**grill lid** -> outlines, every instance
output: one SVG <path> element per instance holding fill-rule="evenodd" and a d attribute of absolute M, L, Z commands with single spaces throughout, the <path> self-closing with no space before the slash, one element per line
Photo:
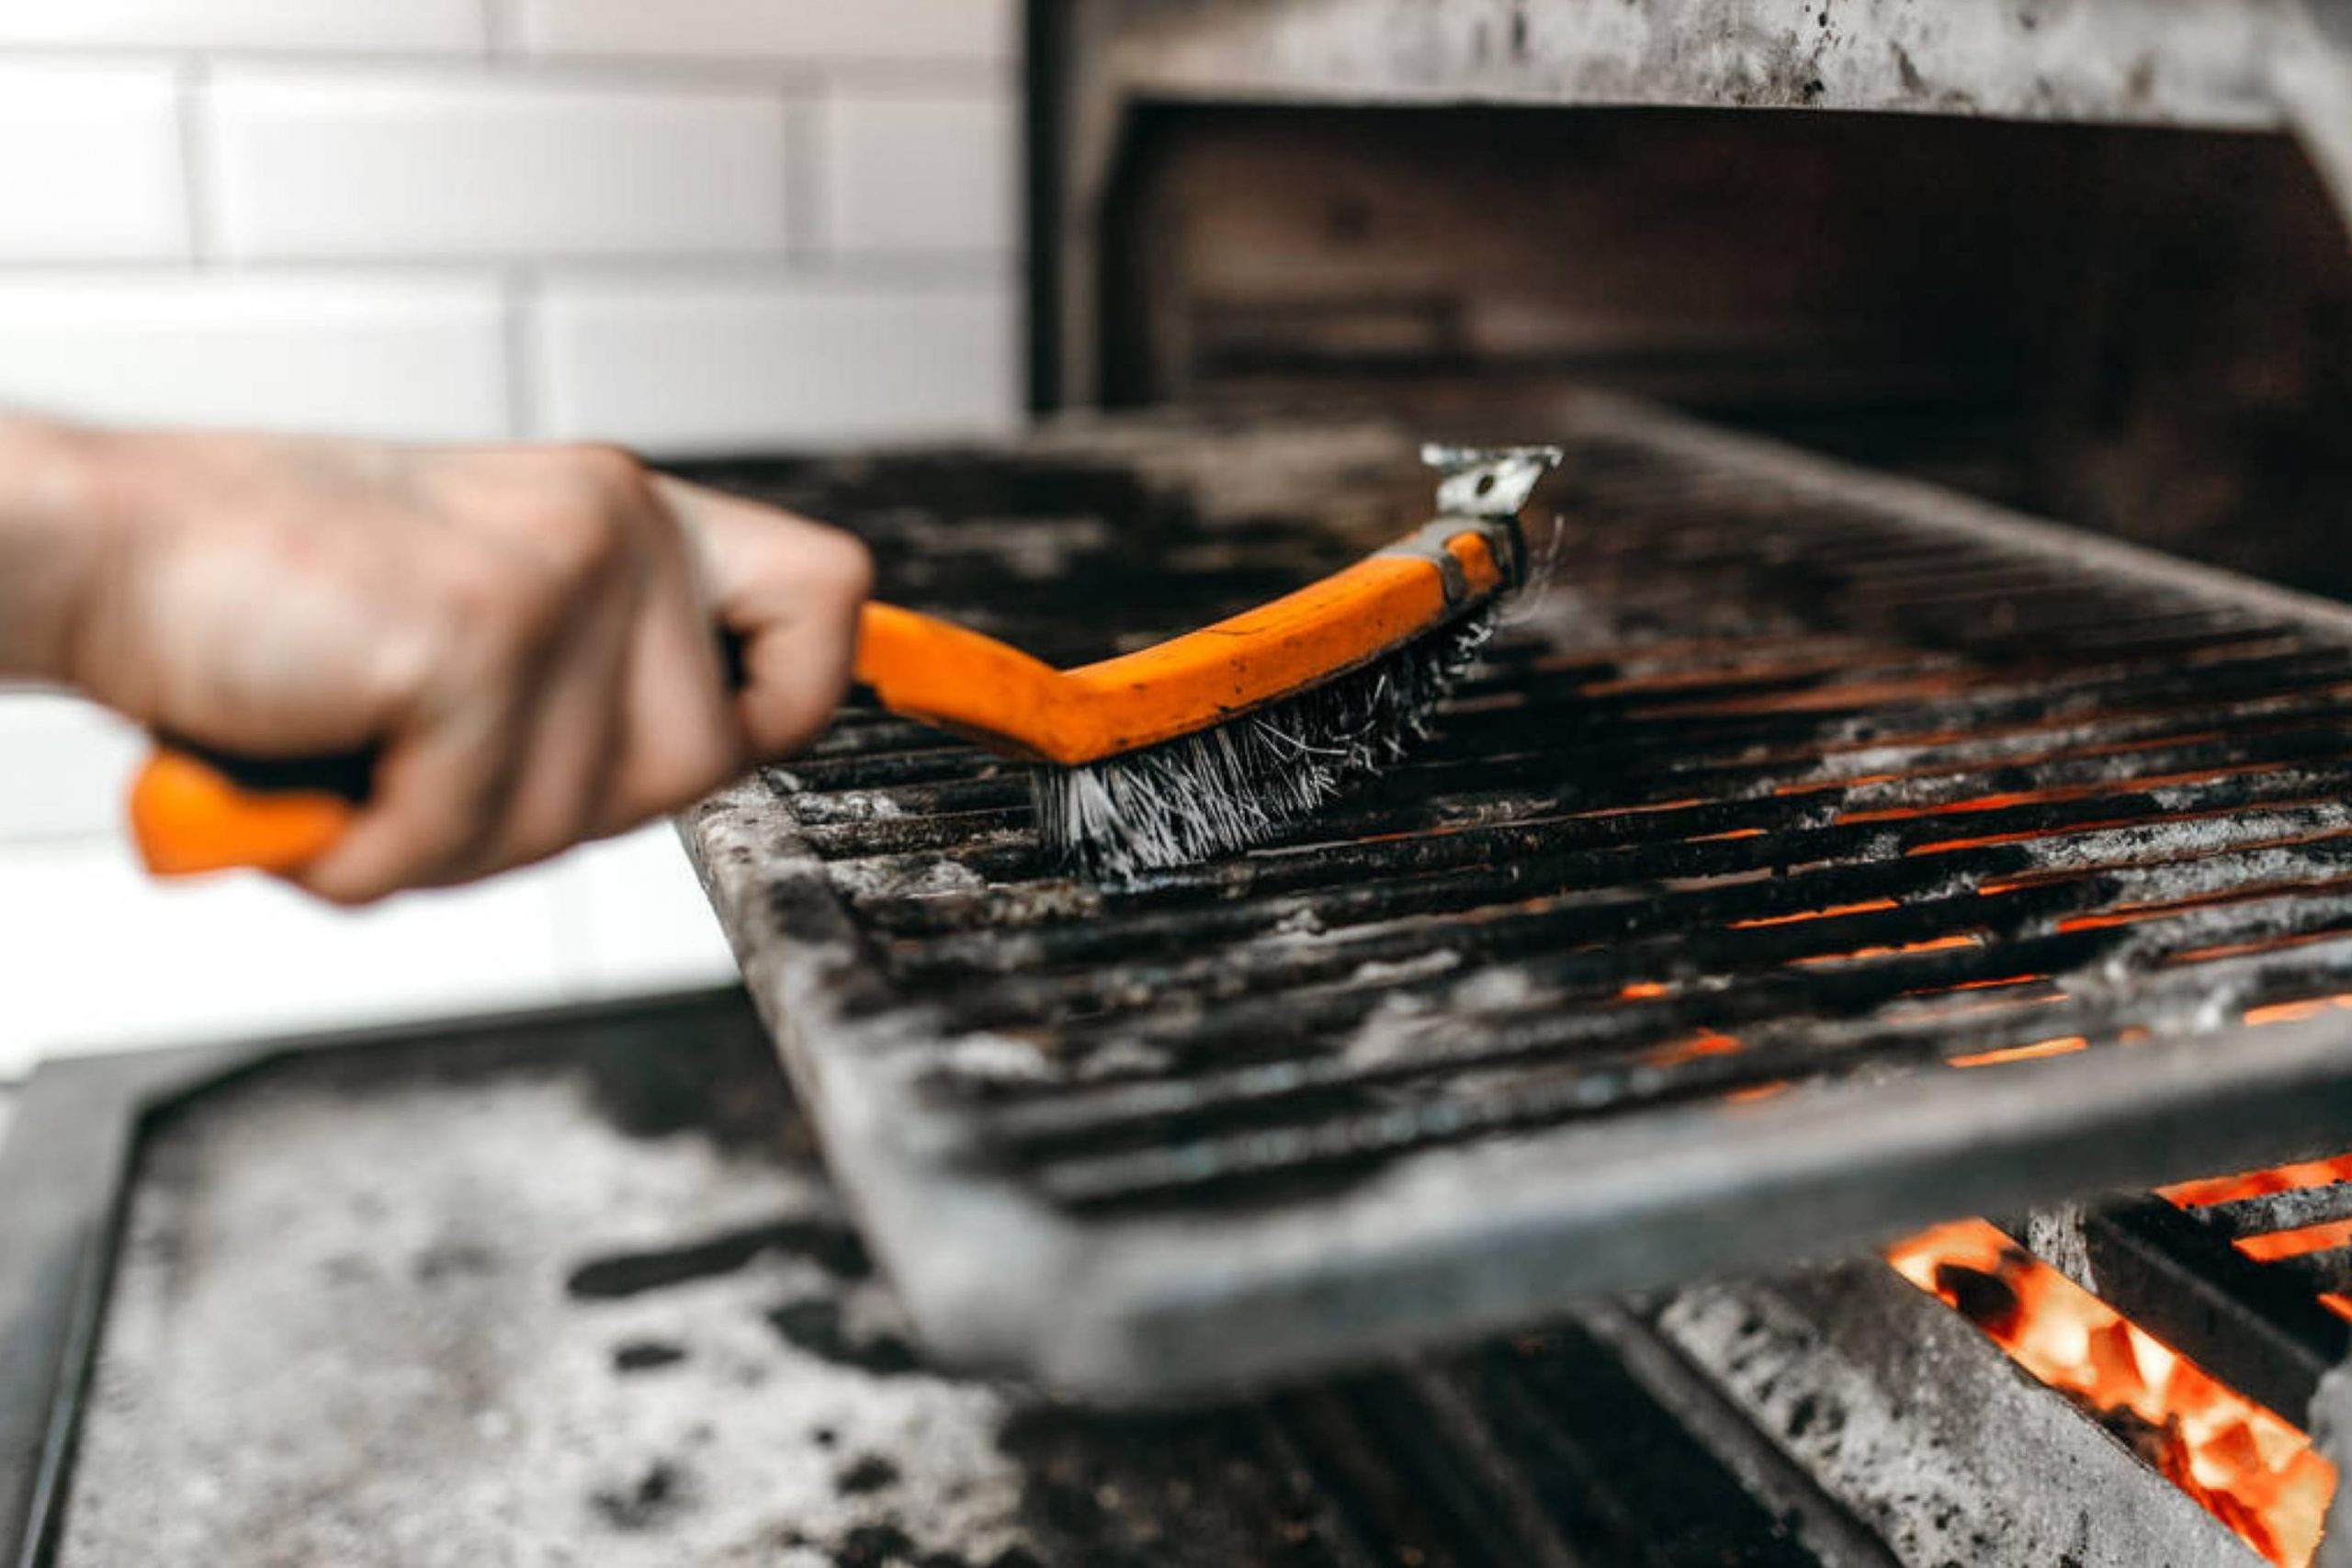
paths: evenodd
<path fill-rule="evenodd" d="M 1528 1317 L 1569 1296 L 1827 1253 L 1952 1215 L 2287 1158 L 2339 1145 L 2352 1101 L 2351 1013 L 2275 1006 L 2352 988 L 2352 616 L 2342 610 L 1619 403 L 1592 399 L 1565 413 L 1566 468 L 1527 513 L 1530 549 L 1554 565 L 1411 762 L 1291 843 L 1118 888 L 1082 886 L 1038 862 L 1022 779 L 981 753 L 877 714 L 851 714 L 809 758 L 705 805 L 687 829 L 705 878 L 874 1241 L 937 1352 L 1106 1400 L 1163 1398 Z M 1103 632 L 1158 637 L 1326 569 L 1417 504 L 1411 446 L 1393 433 L 1111 426 L 1049 437 L 1016 456 L 713 474 L 866 530 L 894 593 L 1069 660 L 1102 654 Z"/>

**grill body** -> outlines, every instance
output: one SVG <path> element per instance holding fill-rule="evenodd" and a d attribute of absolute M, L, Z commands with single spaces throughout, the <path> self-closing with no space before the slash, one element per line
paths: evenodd
<path fill-rule="evenodd" d="M 1080 884 L 1037 860 L 1019 775 L 971 750 L 881 716 L 854 717 L 807 760 L 706 806 L 688 839 L 850 1191 L 927 1340 L 949 1357 L 1105 1400 L 1164 1398 L 1521 1319 L 1566 1297 L 1841 1251 L 1925 1221 L 2328 1151 L 2352 1109 L 2338 1012 L 2278 1010 L 2347 988 L 2352 906 L 2341 710 L 2352 688 L 2344 611 L 1601 397 L 1555 409 L 1569 460 L 1525 518 L 1548 573 L 1415 761 L 1289 844 L 1114 889 Z M 899 593 L 1070 659 L 1212 617 L 1414 522 L 1408 444 L 1381 428 L 1288 432 L 1160 423 L 1046 437 L 1025 454 L 963 463 L 715 475 L 868 528 Z"/>

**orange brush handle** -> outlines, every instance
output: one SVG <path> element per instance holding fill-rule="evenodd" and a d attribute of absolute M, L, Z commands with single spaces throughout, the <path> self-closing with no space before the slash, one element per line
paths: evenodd
<path fill-rule="evenodd" d="M 1463 615 L 1505 585 L 1505 568 L 1486 529 L 1464 525 L 1436 546 L 1452 558 L 1453 589 L 1434 555 L 1401 549 L 1374 556 L 1289 595 L 1208 627 L 1128 655 L 1064 671 L 967 629 L 888 605 L 869 604 L 863 615 L 855 673 L 891 711 L 965 734 L 1008 754 L 1062 766 L 1079 766 L 1199 731 L 1363 665 Z"/>
<path fill-rule="evenodd" d="M 361 808 L 365 789 L 352 789 L 349 761 L 279 764 L 262 778 L 254 769 L 165 744 L 146 760 L 130 795 L 130 820 L 135 840 L 150 871 L 160 876 L 186 876 L 234 868 L 291 873 L 315 861 L 341 839 Z"/>
<path fill-rule="evenodd" d="M 368 798 L 376 758 L 371 750 L 334 757 L 272 760 L 234 756 L 164 739 L 143 766 L 130 793 L 129 816 L 133 838 L 151 874 L 170 878 L 242 869 L 289 874 L 315 862 L 343 838 Z M 744 684 L 743 647 L 736 635 L 722 629 L 718 637 L 722 672 L 731 689 Z"/>
<path fill-rule="evenodd" d="M 1506 585 L 1506 564 L 1487 526 L 1464 523 L 1424 535 L 1425 542 L 1376 555 L 1282 599 L 1150 649 L 1066 671 L 971 630 L 880 602 L 862 611 L 854 673 L 891 711 L 961 733 L 1012 757 L 1073 767 L 1193 733 L 1357 668 L 1462 615 Z M 366 802 L 368 757 L 265 764 L 164 744 L 145 764 L 130 796 L 133 835 L 151 871 L 172 877 L 238 868 L 289 873 L 315 861 L 341 838 Z"/>

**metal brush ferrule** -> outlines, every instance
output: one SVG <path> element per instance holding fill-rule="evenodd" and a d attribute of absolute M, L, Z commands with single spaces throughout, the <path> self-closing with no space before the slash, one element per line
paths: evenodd
<path fill-rule="evenodd" d="M 1448 611 L 1460 610 L 1471 601 L 1473 593 L 1468 573 L 1462 560 L 1448 547 L 1451 540 L 1470 532 L 1483 538 L 1500 570 L 1506 590 L 1517 588 L 1521 581 L 1523 550 L 1515 518 L 1487 518 L 1441 516 L 1425 523 L 1412 533 L 1374 553 L 1377 558 L 1408 558 L 1431 564 L 1440 572 Z"/>
<path fill-rule="evenodd" d="M 1525 581 L 1526 553 L 1519 518 L 1541 478 L 1565 458 L 1565 449 L 1553 446 L 1473 447 L 1424 444 L 1420 460 L 1440 472 L 1436 499 L 1439 516 L 1393 550 L 1430 558 L 1443 573 L 1449 605 L 1459 605 L 1469 592 L 1463 568 L 1444 547 L 1445 540 L 1465 531 L 1479 531 L 1487 540 L 1509 588 L 1515 589 Z"/>

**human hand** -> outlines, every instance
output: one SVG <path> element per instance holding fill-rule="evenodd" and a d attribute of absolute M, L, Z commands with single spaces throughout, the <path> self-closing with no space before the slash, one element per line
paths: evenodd
<path fill-rule="evenodd" d="M 526 863 L 681 807 L 758 761 L 797 750 L 824 727 L 846 684 L 870 563 L 850 536 L 782 512 L 650 474 L 631 457 L 605 448 L 439 449 L 273 436 L 83 434 L 73 433 L 74 486 L 92 549 L 49 673 L 142 723 L 222 751 L 274 758 L 377 750 L 371 797 L 335 847 L 289 879 L 335 902 L 364 903 L 405 887 L 456 883 Z M 718 626 L 743 640 L 746 684 L 727 690 L 715 643 Z"/>

